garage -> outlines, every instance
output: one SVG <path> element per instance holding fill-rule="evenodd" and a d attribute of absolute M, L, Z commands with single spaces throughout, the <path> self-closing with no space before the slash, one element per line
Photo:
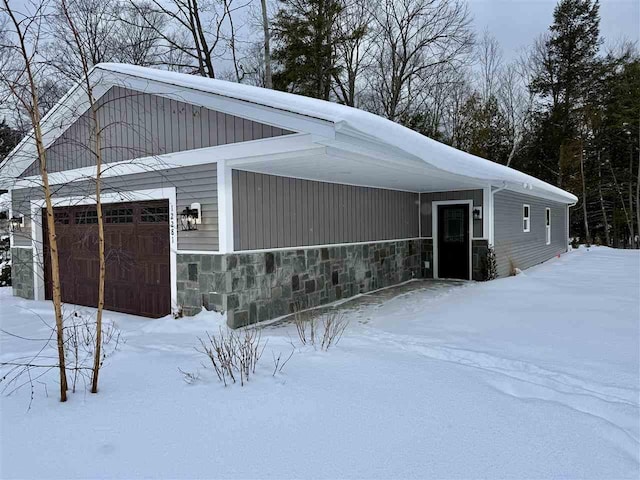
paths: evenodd
<path fill-rule="evenodd" d="M 105 309 L 154 318 L 165 316 L 171 312 L 169 214 L 168 201 L 157 201 L 103 204 L 106 270 L 105 281 Z M 62 302 L 96 308 L 98 299 L 98 278 L 99 274 L 97 212 L 94 204 L 78 206 L 54 208 L 54 215 L 58 241 Z M 51 266 L 45 221 L 44 225 L 45 269 L 45 297 L 52 300 Z"/>

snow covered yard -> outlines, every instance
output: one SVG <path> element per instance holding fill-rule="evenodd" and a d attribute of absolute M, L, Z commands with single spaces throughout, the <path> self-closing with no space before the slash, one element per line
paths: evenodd
<path fill-rule="evenodd" d="M 349 313 L 350 325 L 338 346 L 326 352 L 299 347 L 281 374 L 273 375 L 272 352 L 288 355 L 296 335 L 293 325 L 265 328 L 261 337 L 268 342 L 257 373 L 247 386 L 223 387 L 193 348 L 204 331 L 216 332 L 221 320 L 214 314 L 203 314 L 195 318 L 150 320 L 108 313 L 127 341 L 103 368 L 100 394 L 75 393 L 65 405 L 56 400 L 55 373 L 47 378 L 49 397 L 39 383 L 29 412 L 29 389 L 1 399 L 1 478 L 310 478 L 638 478 L 640 461 L 640 371 L 640 257 L 637 252 L 597 248 L 573 252 L 514 277 L 483 284 L 473 283 L 439 292 L 417 291 Z M 21 336 L 40 337 L 47 332 L 40 318 L 51 320 L 51 304 L 15 300 L 6 288 L 0 290 L 0 322 L 2 329 Z M 5 334 L 0 337 L 0 358 L 4 361 L 33 352 L 40 346 Z M 186 384 L 177 368 L 201 374 L 198 382 Z"/>

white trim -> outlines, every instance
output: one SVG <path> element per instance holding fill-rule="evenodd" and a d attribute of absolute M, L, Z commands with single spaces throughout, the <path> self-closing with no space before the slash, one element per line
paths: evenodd
<path fill-rule="evenodd" d="M 15 245 L 10 247 L 13 249 L 29 249 L 29 250 L 33 249 L 32 245 L 24 246 L 26 245 Z"/>
<path fill-rule="evenodd" d="M 11 218 L 13 218 L 13 200 L 12 191 L 10 188 L 7 193 L 9 197 L 8 223 L 9 229 L 9 243 L 10 249 L 15 247 L 15 243 L 13 230 L 11 227 Z"/>
<path fill-rule="evenodd" d="M 103 204 L 112 203 L 129 202 L 151 200 L 168 200 L 169 204 L 170 267 L 170 274 L 171 304 L 173 309 L 178 308 L 177 293 L 177 210 L 176 191 L 175 187 L 169 187 L 156 189 L 138 190 L 116 193 L 103 193 L 100 197 Z M 34 299 L 39 300 L 44 300 L 44 291 L 43 252 L 36 247 L 43 244 L 42 233 L 42 210 L 46 204 L 44 199 L 31 200 L 32 226 L 32 247 L 34 251 Z M 96 203 L 94 195 L 85 196 L 53 197 L 53 207 L 83 205 L 92 205 Z"/>
<path fill-rule="evenodd" d="M 490 245 L 491 243 L 491 226 L 490 228 L 491 220 L 491 187 L 490 185 L 483 188 L 483 199 L 482 212 L 483 216 L 482 220 L 483 226 L 483 237 L 489 240 Z"/>
<path fill-rule="evenodd" d="M 523 233 L 530 233 L 531 229 L 531 209 L 530 204 L 522 204 L 522 223 Z M 528 214 L 529 215 L 525 216 L 525 207 L 527 208 Z M 525 218 L 526 220 L 526 228 L 525 225 Z"/>
<path fill-rule="evenodd" d="M 217 163 L 217 187 L 218 209 L 218 226 L 219 246 L 218 251 L 221 253 L 227 253 L 233 251 L 233 244 L 234 240 L 233 233 L 233 206 L 232 175 L 231 168 L 227 166 L 226 161 L 223 160 Z"/>
<path fill-rule="evenodd" d="M 376 240 L 359 242 L 328 244 L 320 244 L 305 246 L 296 246 L 260 249 L 248 250 L 239 250 L 231 253 L 237 254 L 260 253 L 275 251 L 298 250 L 339 247 L 345 246 L 370 244 L 379 243 L 389 243 L 401 241 L 419 240 L 422 238 L 416 237 L 411 237 L 409 238 L 403 238 L 387 240 Z"/>
<path fill-rule="evenodd" d="M 216 163 L 223 160 L 244 159 L 255 157 L 261 161 L 284 157 L 293 153 L 297 155 L 306 150 L 314 149 L 321 153 L 325 148 L 313 144 L 310 135 L 302 134 L 292 134 L 282 136 L 190 150 L 186 150 L 167 154 L 143 157 L 104 164 L 101 174 L 103 178 L 177 168 L 181 167 Z M 64 171 L 49 173 L 49 184 L 54 185 L 95 178 L 95 166 L 90 166 Z M 40 174 L 16 180 L 13 189 L 38 187 L 42 185 Z"/>
<path fill-rule="evenodd" d="M 469 263 L 469 276 L 468 280 L 472 280 L 472 245 L 474 237 L 473 234 L 473 200 L 448 200 L 444 201 L 432 201 L 432 227 L 433 249 L 433 279 L 439 279 L 438 270 L 438 241 L 439 237 L 438 232 L 438 206 L 445 205 L 467 205 L 469 212 L 469 255 L 468 259 Z"/>
<path fill-rule="evenodd" d="M 418 235 L 421 239 L 422 237 L 422 200 L 421 193 L 418 193 Z"/>
<path fill-rule="evenodd" d="M 546 245 L 550 245 L 551 243 L 551 208 L 549 207 L 545 207 L 545 237 Z"/>
<path fill-rule="evenodd" d="M 189 254 L 198 255 L 219 255 L 224 254 L 218 250 L 180 250 L 180 249 L 175 252 L 179 255 L 191 255 Z"/>

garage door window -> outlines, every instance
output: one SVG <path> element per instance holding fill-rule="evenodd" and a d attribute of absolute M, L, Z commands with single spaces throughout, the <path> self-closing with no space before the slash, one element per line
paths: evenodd
<path fill-rule="evenodd" d="M 113 208 L 106 210 L 105 216 L 105 223 L 112 224 L 122 224 L 133 223 L 133 208 Z"/>
<path fill-rule="evenodd" d="M 140 218 L 142 223 L 163 223 L 168 222 L 168 207 L 143 207 L 141 211 L 141 216 Z"/>
<path fill-rule="evenodd" d="M 94 208 L 93 210 L 88 210 L 77 212 L 75 214 L 75 224 L 97 224 L 98 222 L 97 212 Z"/>

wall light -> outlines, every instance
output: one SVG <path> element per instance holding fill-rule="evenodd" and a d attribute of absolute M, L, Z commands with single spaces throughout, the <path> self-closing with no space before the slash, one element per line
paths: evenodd
<path fill-rule="evenodd" d="M 24 216 L 20 215 L 22 216 L 14 216 L 10 219 L 10 223 L 11 231 L 15 232 L 16 231 L 21 231 L 24 226 Z"/>
<path fill-rule="evenodd" d="M 192 203 L 191 205 L 184 208 L 181 213 L 181 217 L 182 231 L 193 231 L 198 229 L 197 226 L 202 223 L 201 207 L 200 203 Z"/>

